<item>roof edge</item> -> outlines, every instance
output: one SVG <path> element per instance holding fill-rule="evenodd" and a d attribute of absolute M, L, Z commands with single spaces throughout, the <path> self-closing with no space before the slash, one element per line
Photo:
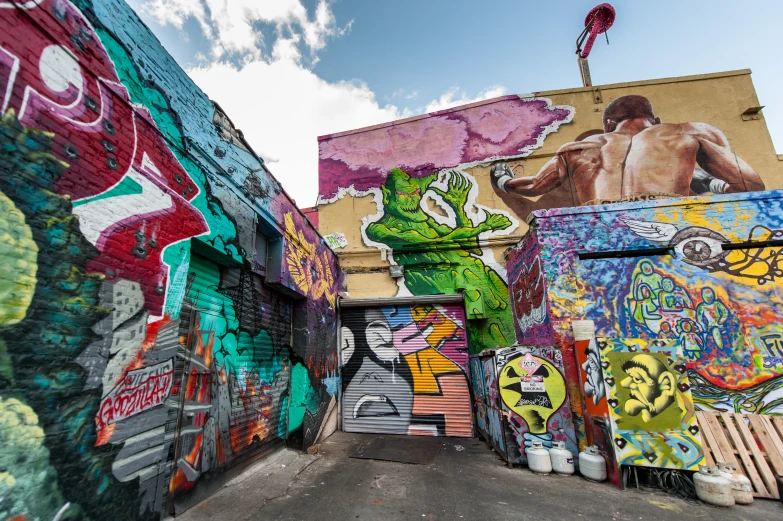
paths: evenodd
<path fill-rule="evenodd" d="M 753 72 L 748 68 L 736 70 L 712 73 L 626 82 L 565 89 L 542 91 L 536 91 L 532 93 L 506 95 L 446 109 L 378 124 L 345 131 L 318 136 L 318 142 L 330 139 L 405 124 L 427 118 L 439 116 L 501 101 L 513 99 L 524 99 L 563 94 L 583 92 L 590 92 L 599 88 L 603 90 L 659 84 L 688 82 L 735 76 L 749 75 Z"/>

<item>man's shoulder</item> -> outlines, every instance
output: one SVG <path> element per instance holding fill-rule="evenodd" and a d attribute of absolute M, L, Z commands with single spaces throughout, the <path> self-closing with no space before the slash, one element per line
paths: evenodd
<path fill-rule="evenodd" d="M 710 124 L 702 122 L 685 122 L 683 123 L 660 123 L 649 128 L 644 132 L 668 134 L 690 135 L 699 138 L 704 138 L 712 140 L 716 140 L 725 139 L 722 131 L 716 127 Z"/>
<path fill-rule="evenodd" d="M 590 136 L 580 141 L 570 142 L 563 145 L 558 149 L 557 154 L 563 154 L 575 151 L 581 151 L 598 148 L 602 147 L 607 141 L 605 134 L 600 134 L 596 135 Z"/>

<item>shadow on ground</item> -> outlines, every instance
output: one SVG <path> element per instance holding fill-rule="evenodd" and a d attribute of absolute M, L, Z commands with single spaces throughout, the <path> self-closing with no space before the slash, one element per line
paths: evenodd
<path fill-rule="evenodd" d="M 179 517 L 176 521 L 303 520 L 449 520 L 580 520 L 632 521 L 668 519 L 730 521 L 765 521 L 783 518 L 783 506 L 779 501 L 757 500 L 751 506 L 726 509 L 678 499 L 658 491 L 634 490 L 621 491 L 607 483 L 591 483 L 579 477 L 539 476 L 523 468 L 509 469 L 481 440 L 444 438 L 441 451 L 433 464 L 418 465 L 349 458 L 360 446 L 369 443 L 375 436 L 338 432 L 323 443 L 318 458 L 286 451 L 284 456 L 276 455 L 273 465 L 265 463 L 267 470 L 250 469 L 238 484 L 230 484 L 217 495 Z"/>

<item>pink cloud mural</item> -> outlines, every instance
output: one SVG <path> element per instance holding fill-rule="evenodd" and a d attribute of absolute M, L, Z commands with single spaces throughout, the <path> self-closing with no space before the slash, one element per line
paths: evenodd
<path fill-rule="evenodd" d="M 359 192 L 382 185 L 391 168 L 400 168 L 413 177 L 422 177 L 445 168 L 493 159 L 524 156 L 541 145 L 545 136 L 563 124 L 571 121 L 575 109 L 567 106 L 552 106 L 549 100 L 544 98 L 524 98 L 512 95 L 356 131 L 323 136 L 319 140 L 319 192 L 322 200 L 329 200 L 337 196 L 341 188 L 352 187 Z"/>

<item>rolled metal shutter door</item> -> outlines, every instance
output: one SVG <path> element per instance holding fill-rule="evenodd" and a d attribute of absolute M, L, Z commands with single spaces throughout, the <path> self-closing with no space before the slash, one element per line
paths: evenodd
<path fill-rule="evenodd" d="M 227 268 L 194 254 L 190 264 L 188 289 L 183 310 L 182 334 L 191 334 L 183 381 L 183 417 L 180 435 L 182 448 L 178 464 L 179 468 L 187 468 L 190 482 L 201 473 L 246 462 L 266 454 L 285 443 L 285 413 L 284 402 L 288 394 L 289 364 L 291 321 L 290 300 L 262 284 L 260 278 L 251 271 L 238 268 Z"/>
<path fill-rule="evenodd" d="M 405 304 L 341 309 L 342 332 L 343 428 L 348 432 L 467 437 L 473 437 L 472 414 L 468 375 L 469 361 L 463 307 L 458 304 Z"/>

